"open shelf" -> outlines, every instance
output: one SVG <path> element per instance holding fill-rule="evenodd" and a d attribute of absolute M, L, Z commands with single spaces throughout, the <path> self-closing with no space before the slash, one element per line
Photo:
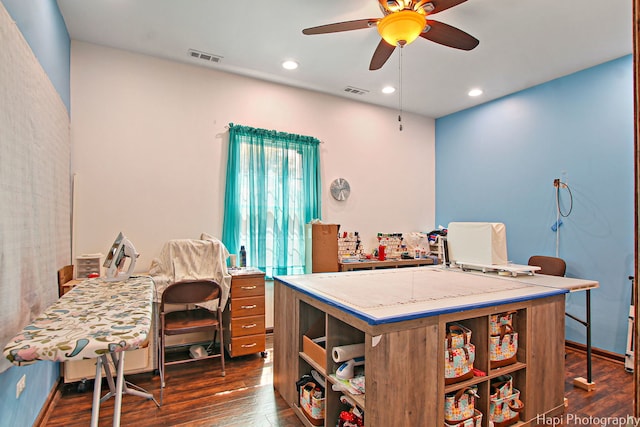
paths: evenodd
<path fill-rule="evenodd" d="M 342 389 L 339 393 L 343 394 L 351 403 L 359 408 L 364 411 L 365 409 L 365 394 L 353 394 Z M 340 385 L 340 382 L 335 380 L 333 377 L 327 375 L 326 380 L 332 384 Z"/>
<path fill-rule="evenodd" d="M 303 359 L 305 361 L 315 370 L 319 373 L 326 378 L 326 370 L 305 353 L 303 352 L 299 352 L 299 357 Z"/>

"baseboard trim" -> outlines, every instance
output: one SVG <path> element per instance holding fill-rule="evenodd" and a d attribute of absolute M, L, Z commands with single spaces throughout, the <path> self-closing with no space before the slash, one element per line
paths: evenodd
<path fill-rule="evenodd" d="M 600 348 L 592 347 L 591 351 L 593 356 L 597 356 L 611 361 L 618 362 L 624 364 L 625 360 L 625 356 L 620 354 L 601 349 Z M 584 344 L 568 340 L 565 340 L 565 347 L 578 351 L 586 353 L 587 349 L 586 345 Z"/>
<path fill-rule="evenodd" d="M 60 386 L 62 378 L 60 376 L 54 384 L 48 395 L 46 400 L 37 417 L 34 422 L 33 426 L 42 427 L 47 425 L 49 416 L 55 405 L 60 398 L 61 397 Z"/>

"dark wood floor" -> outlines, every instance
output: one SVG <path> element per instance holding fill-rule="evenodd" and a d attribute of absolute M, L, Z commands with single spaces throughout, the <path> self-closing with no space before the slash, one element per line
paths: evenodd
<path fill-rule="evenodd" d="M 134 396 L 125 395 L 123 399 L 121 422 L 122 426 L 234 426 L 243 427 L 298 426 L 302 425 L 293 412 L 272 388 L 272 342 L 270 336 L 267 341 L 268 355 L 264 360 L 259 354 L 233 359 L 227 359 L 226 377 L 220 377 L 219 359 L 169 367 L 163 405 L 158 409 L 153 402 Z M 625 371 L 622 364 L 594 356 L 593 368 L 596 390 L 589 392 L 573 387 L 572 382 L 574 377 L 586 377 L 585 355 L 577 350 L 567 349 L 565 390 L 568 401 L 567 411 L 556 426 L 603 426 L 601 417 L 626 417 L 633 414 L 633 375 Z M 91 418 L 92 388 L 84 393 L 78 393 L 76 385 L 62 385 L 53 406 L 47 415 L 42 425 L 51 426 L 88 426 Z M 127 378 L 159 397 L 159 378 L 148 373 Z M 100 426 L 111 426 L 114 399 L 110 399 L 102 405 L 100 413 Z"/>

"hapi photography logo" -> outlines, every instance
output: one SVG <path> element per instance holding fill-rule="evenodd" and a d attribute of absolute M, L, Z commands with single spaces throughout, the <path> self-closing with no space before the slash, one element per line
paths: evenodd
<path fill-rule="evenodd" d="M 535 420 L 539 426 L 575 426 L 598 427 L 616 426 L 627 427 L 640 427 L 640 419 L 631 415 L 623 416 L 600 417 L 568 413 L 563 415 L 557 416 L 537 415 Z"/>

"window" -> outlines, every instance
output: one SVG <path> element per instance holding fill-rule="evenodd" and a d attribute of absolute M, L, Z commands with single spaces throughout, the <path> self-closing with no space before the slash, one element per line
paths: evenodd
<path fill-rule="evenodd" d="M 304 245 L 304 225 L 321 214 L 319 151 L 319 142 L 316 138 L 230 124 L 223 233 L 223 242 L 231 253 L 239 253 L 241 244 L 245 246 L 247 253 L 247 265 L 264 270 L 267 276 L 304 273 L 305 256 Z"/>

